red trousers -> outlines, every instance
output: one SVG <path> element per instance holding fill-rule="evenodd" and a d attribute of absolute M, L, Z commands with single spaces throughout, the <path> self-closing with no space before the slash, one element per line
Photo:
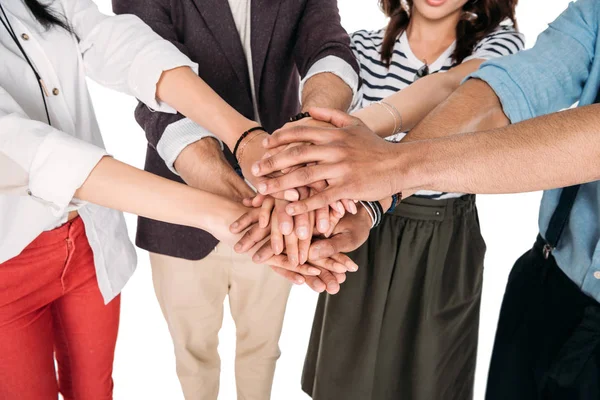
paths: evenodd
<path fill-rule="evenodd" d="M 0 400 L 56 400 L 60 391 L 65 400 L 112 400 L 112 367 L 119 321 L 120 298 L 115 299 L 105 306 L 97 284 L 92 252 L 85 234 L 83 221 L 79 217 L 61 227 L 41 234 L 18 256 L 0 265 Z M 58 367 L 58 379 L 55 367 L 55 357 Z"/>

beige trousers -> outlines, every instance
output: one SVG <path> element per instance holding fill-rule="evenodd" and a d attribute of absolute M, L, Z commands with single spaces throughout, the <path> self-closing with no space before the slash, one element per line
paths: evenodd
<path fill-rule="evenodd" d="M 150 253 L 155 291 L 173 340 L 176 358 L 177 372 L 186 400 L 216 400 L 219 391 L 220 361 L 218 350 L 218 333 L 222 325 L 224 299 L 229 294 L 230 310 L 236 326 L 236 354 L 235 369 L 238 400 L 268 400 L 270 396 L 276 361 L 280 355 L 278 343 L 291 284 L 266 266 L 253 264 L 247 255 L 239 255 L 225 245 L 219 244 L 210 255 L 198 262 Z"/>

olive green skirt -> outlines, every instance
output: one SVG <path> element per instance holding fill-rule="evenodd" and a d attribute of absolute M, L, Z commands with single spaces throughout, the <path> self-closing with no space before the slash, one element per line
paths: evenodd
<path fill-rule="evenodd" d="M 472 399 L 476 358 L 485 243 L 481 237 L 474 196 L 468 195 L 457 199 L 437 200 L 410 198 L 403 201 L 391 215 L 385 215 L 380 226 L 372 231 L 368 241 L 350 256 L 359 264 L 359 271 L 350 275 L 337 295 L 322 294 L 319 299 L 302 378 L 302 389 L 316 400 L 467 400 Z"/>

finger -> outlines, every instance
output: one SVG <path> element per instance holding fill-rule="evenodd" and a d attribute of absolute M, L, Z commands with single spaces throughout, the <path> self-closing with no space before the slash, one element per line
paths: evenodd
<path fill-rule="evenodd" d="M 346 273 L 348 270 L 347 266 L 342 262 L 341 263 L 330 257 L 318 260 L 311 260 L 310 263 L 322 269 L 325 269 L 332 272 L 341 273 Z"/>
<path fill-rule="evenodd" d="M 341 219 L 337 215 L 339 214 L 333 211 L 330 214 L 330 220 L 329 225 L 330 223 L 330 228 L 324 236 L 326 237 L 330 237 Z"/>
<path fill-rule="evenodd" d="M 344 199 L 340 201 L 343 205 L 345 210 L 346 211 L 354 215 L 358 212 L 355 202 L 354 201 L 346 199 Z"/>
<path fill-rule="evenodd" d="M 330 217 L 329 206 L 325 206 L 316 210 L 315 215 L 317 223 L 317 231 L 323 234 L 327 233 L 330 229 Z"/>
<path fill-rule="evenodd" d="M 320 276 L 319 274 L 319 279 L 324 283 L 326 287 L 325 290 L 330 294 L 334 294 L 338 293 L 340 289 L 340 285 L 337 280 L 335 276 L 329 271 L 325 270 L 322 270 Z"/>
<path fill-rule="evenodd" d="M 342 198 L 347 197 L 342 189 L 330 187 L 326 190 L 311 197 L 310 198 L 289 204 L 286 208 L 286 212 L 290 215 L 296 215 L 315 210 L 326 206 L 335 201 L 336 202 Z"/>
<path fill-rule="evenodd" d="M 314 291 L 318 293 L 322 293 L 326 290 L 327 286 L 319 277 L 310 276 L 306 276 L 305 279 L 306 284 Z"/>
<path fill-rule="evenodd" d="M 257 225 L 255 225 L 247 231 L 234 247 L 234 251 L 238 253 L 245 253 L 252 249 L 257 243 L 259 243 L 269 236 L 270 230 L 267 228 L 261 228 Z"/>
<path fill-rule="evenodd" d="M 280 268 L 286 269 L 304 276 L 317 276 L 322 273 L 322 269 L 310 264 L 302 266 L 295 265 L 289 261 L 289 258 L 285 255 L 275 255 L 270 259 L 265 262 L 268 265 L 276 266 Z"/>
<path fill-rule="evenodd" d="M 341 284 L 345 282 L 347 277 L 345 273 L 333 273 L 334 276 L 339 284 Z"/>
<path fill-rule="evenodd" d="M 315 212 L 309 213 L 308 238 L 299 240 L 299 262 L 301 265 L 305 264 L 308 259 L 308 255 L 309 253 L 313 235 L 315 220 Z"/>
<path fill-rule="evenodd" d="M 335 218 L 340 219 L 345 215 L 345 210 L 344 206 L 341 201 L 338 201 L 330 205 L 331 209 L 332 207 L 332 213 L 334 214 Z"/>
<path fill-rule="evenodd" d="M 347 255 L 342 253 L 338 253 L 338 254 L 331 256 L 330 258 L 341 264 L 345 265 L 345 267 L 349 270 L 347 271 L 355 272 L 358 270 L 359 266 Z"/>
<path fill-rule="evenodd" d="M 244 206 L 249 208 L 254 207 L 253 202 L 256 197 L 252 198 L 246 198 L 242 199 L 242 203 Z M 259 195 L 262 196 L 264 195 Z"/>
<path fill-rule="evenodd" d="M 259 249 L 255 251 L 253 256 L 252 261 L 257 264 L 264 264 L 268 260 L 275 256 L 272 246 L 272 242 L 268 239 Z"/>
<path fill-rule="evenodd" d="M 296 189 L 288 189 L 288 190 L 276 192 L 269 195 L 276 199 L 290 201 L 290 202 L 294 201 L 298 201 L 300 197 Z"/>
<path fill-rule="evenodd" d="M 230 231 L 236 234 L 241 233 L 249 227 L 258 222 L 258 214 L 255 209 L 254 209 L 244 214 L 230 225 Z"/>
<path fill-rule="evenodd" d="M 285 251 L 291 264 L 295 266 L 299 266 L 299 245 L 297 236 L 293 232 L 292 234 L 284 236 L 285 246 Z"/>
<path fill-rule="evenodd" d="M 273 149 L 292 144 L 304 142 L 310 144 L 322 144 L 330 142 L 334 136 L 330 135 L 333 129 L 326 127 L 293 126 L 295 127 L 285 127 L 276 131 L 271 135 L 263 140 L 262 144 L 264 148 L 269 149 L 269 153 Z"/>
<path fill-rule="evenodd" d="M 274 177 L 269 177 L 257 184 L 257 190 L 263 194 L 269 194 L 310 185 L 317 181 L 326 179 L 331 180 L 343 174 L 343 170 L 337 165 L 322 164 L 318 165 L 305 166 L 285 175 Z"/>
<path fill-rule="evenodd" d="M 301 166 L 309 163 L 327 161 L 338 158 L 340 153 L 337 146 L 296 146 L 288 149 L 269 158 L 255 162 L 252 166 L 252 174 L 257 177 L 267 175 L 289 168 L 297 166 Z"/>
<path fill-rule="evenodd" d="M 275 208 L 273 213 L 276 217 L 278 222 L 279 230 L 282 235 L 289 235 L 293 233 L 294 225 L 294 218 L 287 213 L 285 208 L 288 203 L 283 201 L 278 201 Z"/>
<path fill-rule="evenodd" d="M 335 235 L 330 238 L 317 241 L 312 244 L 309 254 L 309 260 L 319 260 L 327 258 L 339 253 L 346 253 L 354 250 L 359 247 L 361 243 L 358 245 L 349 232 L 344 232 Z"/>
<path fill-rule="evenodd" d="M 271 269 L 276 273 L 291 282 L 297 285 L 301 285 L 305 283 L 305 278 L 301 275 L 291 271 L 278 267 L 274 266 L 270 266 Z"/>
<path fill-rule="evenodd" d="M 278 215 L 277 213 L 273 213 L 273 220 L 271 224 L 271 247 L 275 255 L 277 255 L 282 253 L 284 249 L 284 241 L 283 236 L 279 228 Z"/>
<path fill-rule="evenodd" d="M 311 117 L 317 120 L 329 123 L 339 128 L 362 125 L 362 121 L 360 119 L 353 117 L 346 113 L 339 110 L 324 108 L 315 107 L 311 107 L 308 111 L 310 113 Z"/>
<path fill-rule="evenodd" d="M 269 196 L 264 201 L 262 204 L 261 209 L 259 213 L 259 227 L 263 228 L 267 228 L 270 222 L 272 212 L 274 208 L 275 203 L 275 199 Z"/>
<path fill-rule="evenodd" d="M 301 240 L 305 240 L 310 239 L 310 213 L 301 214 L 293 217 L 295 232 L 296 236 Z"/>

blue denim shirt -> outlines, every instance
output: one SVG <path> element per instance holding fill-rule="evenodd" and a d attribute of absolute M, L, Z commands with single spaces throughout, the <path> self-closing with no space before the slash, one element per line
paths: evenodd
<path fill-rule="evenodd" d="M 579 105 L 588 105 L 594 102 L 600 86 L 600 41 L 598 37 L 600 29 L 600 0 L 579 0 L 571 4 L 538 38 L 533 48 L 511 56 L 487 62 L 472 76 L 486 81 L 498 95 L 506 115 L 513 123 L 564 109 L 579 101 Z M 600 180 L 582 186 L 577 197 L 568 225 L 554 254 L 560 268 L 588 295 L 600 302 Z M 558 203 L 560 190 L 545 191 L 541 205 L 538 225 L 543 236 L 546 231 L 551 217 Z"/>

